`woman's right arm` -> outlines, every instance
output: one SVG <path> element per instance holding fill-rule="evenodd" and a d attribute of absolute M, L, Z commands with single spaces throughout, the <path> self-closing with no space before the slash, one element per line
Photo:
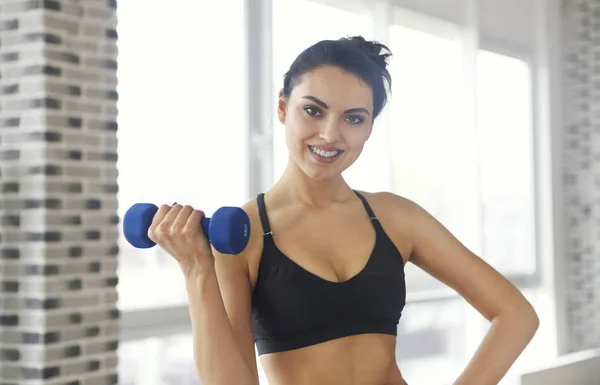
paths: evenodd
<path fill-rule="evenodd" d="M 215 251 L 215 263 L 198 274 L 197 278 L 187 278 L 186 283 L 189 299 L 189 305 L 193 336 L 194 356 L 197 373 L 203 385 L 223 385 L 227 384 L 258 385 L 258 381 L 250 314 L 250 289 L 248 275 L 239 260 L 233 261 L 241 255 L 220 255 Z"/>
<path fill-rule="evenodd" d="M 194 351 L 194 359 L 198 376 L 203 385 L 258 385 L 258 380 L 251 320 L 251 287 L 249 279 L 247 257 L 252 254 L 256 237 L 251 237 L 245 251 L 237 255 L 222 255 L 212 248 L 201 229 L 200 221 L 204 213 L 189 206 L 183 207 L 174 203 L 173 207 L 163 205 L 155 216 L 149 232 L 150 237 L 178 261 L 183 272 L 189 300 L 189 308 L 192 327 Z M 251 229 L 254 224 L 251 218 Z"/>

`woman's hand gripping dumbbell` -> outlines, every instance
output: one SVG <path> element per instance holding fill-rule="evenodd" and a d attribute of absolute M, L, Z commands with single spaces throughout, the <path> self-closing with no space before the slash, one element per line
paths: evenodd
<path fill-rule="evenodd" d="M 197 210 L 188 205 L 184 206 L 176 203 L 171 206 L 163 204 L 159 209 L 155 204 L 143 203 L 136 203 L 125 213 L 123 226 L 125 237 L 131 245 L 137 248 L 150 248 L 157 244 L 177 260 L 186 275 L 199 268 L 203 268 L 213 259 L 211 244 L 219 252 L 225 254 L 238 254 L 246 248 L 250 234 L 250 223 L 247 215 L 240 207 L 221 207 L 214 214 L 212 218 L 207 218 L 202 210 Z"/>

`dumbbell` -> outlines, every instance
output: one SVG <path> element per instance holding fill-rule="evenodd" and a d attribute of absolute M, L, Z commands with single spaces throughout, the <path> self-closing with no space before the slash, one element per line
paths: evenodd
<path fill-rule="evenodd" d="M 250 221 L 245 211 L 238 207 L 220 207 L 214 214 L 212 218 L 204 217 L 201 221 L 204 234 L 216 250 L 224 254 L 238 254 L 244 250 L 248 242 L 250 234 Z M 123 225 L 125 238 L 132 246 L 143 249 L 152 247 L 157 244 L 148 237 L 148 231 L 155 215 L 159 208 L 155 205 L 150 203 L 136 203 L 129 208 L 125 214 L 123 220 Z"/>

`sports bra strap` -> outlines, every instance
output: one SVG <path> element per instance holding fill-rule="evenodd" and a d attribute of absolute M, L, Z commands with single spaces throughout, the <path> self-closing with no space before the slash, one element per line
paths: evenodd
<path fill-rule="evenodd" d="M 264 193 L 259 193 L 257 196 L 257 203 L 261 222 L 264 234 L 262 235 L 273 235 L 272 231 L 271 231 L 266 211 L 264 200 Z"/>
<path fill-rule="evenodd" d="M 263 235 L 274 235 L 270 227 L 266 210 L 264 199 L 264 193 L 259 193 L 257 196 L 257 203 L 261 222 L 263 230 Z M 371 220 L 378 220 L 374 213 L 372 209 L 364 196 L 363 196 L 355 190 L 353 190 L 354 192 L 362 202 Z"/>
<path fill-rule="evenodd" d="M 353 190 L 356 195 L 360 198 L 371 220 L 377 220 L 377 218 L 374 213 L 367 201 L 366 198 L 359 193 L 355 190 Z"/>

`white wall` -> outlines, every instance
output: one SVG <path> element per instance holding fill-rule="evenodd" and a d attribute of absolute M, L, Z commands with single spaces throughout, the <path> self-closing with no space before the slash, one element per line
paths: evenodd
<path fill-rule="evenodd" d="M 498 41 L 533 50 L 535 46 L 535 15 L 534 0 L 480 0 L 480 22 L 482 39 L 487 40 Z M 461 25 L 466 24 L 466 14 L 467 0 L 392 0 L 395 5 L 426 14 Z M 510 19 L 510 23 L 505 22 Z"/>
<path fill-rule="evenodd" d="M 597 385 L 600 374 L 600 349 L 584 351 L 563 356 L 550 365 L 525 373 L 521 377 L 521 385 L 537 385 L 541 384 L 548 385 Z"/>

